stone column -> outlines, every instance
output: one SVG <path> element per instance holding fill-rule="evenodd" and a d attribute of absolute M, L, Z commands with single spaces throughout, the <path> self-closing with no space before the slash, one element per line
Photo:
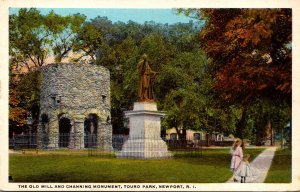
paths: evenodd
<path fill-rule="evenodd" d="M 43 147 L 42 137 L 43 137 L 42 131 L 41 126 L 42 128 L 41 122 L 40 120 L 37 130 L 37 138 L 36 136 L 37 147 L 38 149 L 42 149 Z"/>
<path fill-rule="evenodd" d="M 41 119 L 40 118 L 37 130 L 37 138 L 36 136 L 37 147 L 38 149 L 42 149 L 44 148 L 43 143 L 43 138 L 44 134 L 43 133 L 43 129 L 42 129 L 43 127 Z"/>
<path fill-rule="evenodd" d="M 74 149 L 75 147 L 75 142 L 76 138 L 74 128 L 74 122 L 71 122 L 70 134 L 69 132 L 70 135 L 69 140 L 69 146 L 67 146 L 71 149 Z"/>
<path fill-rule="evenodd" d="M 78 116 L 77 115 L 74 119 L 74 148 L 77 149 L 84 149 L 84 116 L 82 115 Z"/>
<path fill-rule="evenodd" d="M 104 150 L 109 150 L 109 151 L 113 150 L 112 143 L 112 125 L 109 123 L 105 123 L 105 128 L 104 143 Z"/>
<path fill-rule="evenodd" d="M 50 118 L 49 121 L 49 126 L 48 135 L 49 141 L 48 148 L 53 149 L 55 148 L 59 148 L 59 120 L 56 118 Z"/>
<path fill-rule="evenodd" d="M 105 127 L 104 127 L 102 122 L 98 122 L 97 135 L 97 148 L 102 149 L 100 150 L 104 150 L 103 145 L 104 147 L 104 139 L 103 139 L 105 132 L 104 134 Z"/>
<path fill-rule="evenodd" d="M 112 128 L 111 124 L 105 122 L 101 122 L 100 124 L 99 122 L 97 133 L 97 146 L 99 149 L 111 151 L 112 149 Z"/>

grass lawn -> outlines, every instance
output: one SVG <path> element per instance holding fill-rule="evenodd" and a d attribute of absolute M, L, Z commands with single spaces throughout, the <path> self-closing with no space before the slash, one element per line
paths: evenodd
<path fill-rule="evenodd" d="M 291 157 L 291 150 L 289 149 L 278 149 L 275 154 L 275 156 L 272 162 L 272 164 L 267 176 L 265 183 L 290 183 L 291 181 Z"/>
<path fill-rule="evenodd" d="M 196 157 L 190 158 L 183 155 L 175 155 L 176 158 L 156 160 L 143 160 L 123 159 L 103 157 L 89 157 L 86 155 L 79 155 L 64 151 L 60 152 L 46 152 L 18 154 L 10 154 L 9 163 L 9 173 L 13 178 L 13 182 L 104 182 L 115 182 L 120 183 L 124 182 L 131 183 L 135 182 L 140 183 L 219 183 L 226 182 L 231 176 L 231 172 L 229 168 L 231 158 L 228 147 L 221 149 L 204 149 L 201 157 Z M 260 148 L 258 149 L 246 149 L 244 153 L 250 153 L 253 158 L 265 149 Z"/>

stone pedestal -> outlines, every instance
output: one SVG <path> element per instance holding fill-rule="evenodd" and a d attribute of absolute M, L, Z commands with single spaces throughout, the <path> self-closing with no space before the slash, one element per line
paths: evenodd
<path fill-rule="evenodd" d="M 165 114 L 161 112 L 157 111 L 157 107 L 156 103 L 152 102 L 135 102 L 133 111 L 126 111 L 125 115 L 129 120 L 129 124 L 130 132 L 128 140 L 124 144 L 121 152 L 117 154 L 118 157 L 123 158 L 133 158 L 148 159 L 167 158 L 173 155 L 169 152 L 168 152 L 166 143 L 162 140 L 160 136 L 161 130 L 161 119 Z"/>

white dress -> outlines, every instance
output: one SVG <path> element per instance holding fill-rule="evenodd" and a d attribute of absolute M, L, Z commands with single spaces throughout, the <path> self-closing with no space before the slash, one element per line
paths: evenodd
<path fill-rule="evenodd" d="M 243 152 L 241 147 L 239 145 L 238 148 L 237 146 L 235 150 L 232 149 L 232 147 L 230 151 L 231 155 L 232 155 L 230 168 L 234 169 L 235 172 L 236 170 L 239 166 L 242 160 L 243 156 Z"/>
<path fill-rule="evenodd" d="M 246 182 L 254 182 L 258 175 L 257 170 L 251 166 L 249 162 L 241 161 L 240 165 L 237 170 L 236 172 L 237 176 L 241 177 L 245 177 L 246 178 Z"/>

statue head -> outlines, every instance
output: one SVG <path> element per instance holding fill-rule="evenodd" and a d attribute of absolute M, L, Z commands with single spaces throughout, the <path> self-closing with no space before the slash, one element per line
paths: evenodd
<path fill-rule="evenodd" d="M 143 60 L 146 60 L 148 58 L 147 54 L 143 54 L 142 57 Z"/>

